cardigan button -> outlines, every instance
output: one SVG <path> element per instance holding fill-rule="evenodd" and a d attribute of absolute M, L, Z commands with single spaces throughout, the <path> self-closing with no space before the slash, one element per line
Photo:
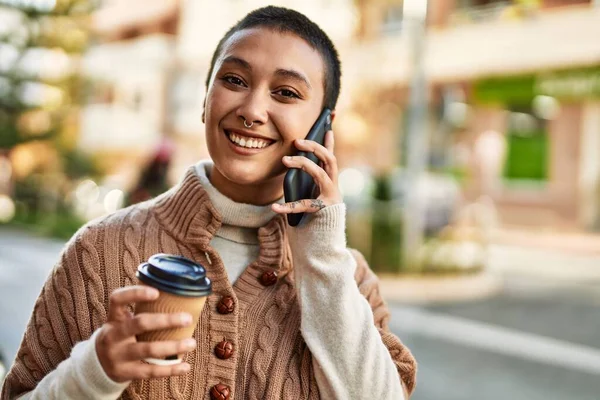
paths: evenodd
<path fill-rule="evenodd" d="M 261 275 L 260 280 L 261 284 L 265 286 L 270 286 L 274 285 L 277 281 L 277 273 L 274 271 L 266 271 Z"/>
<path fill-rule="evenodd" d="M 233 312 L 234 310 L 234 306 L 235 304 L 233 298 L 230 296 L 226 296 L 222 297 L 217 306 L 217 311 L 221 314 L 228 314 Z"/>
<path fill-rule="evenodd" d="M 215 353 L 218 358 L 223 359 L 223 360 L 228 359 L 232 356 L 234 351 L 232 343 L 224 339 L 221 342 L 215 346 Z"/>
<path fill-rule="evenodd" d="M 211 388 L 210 394 L 211 400 L 228 400 L 230 395 L 230 388 L 227 386 L 223 384 L 220 383 L 215 385 Z"/>

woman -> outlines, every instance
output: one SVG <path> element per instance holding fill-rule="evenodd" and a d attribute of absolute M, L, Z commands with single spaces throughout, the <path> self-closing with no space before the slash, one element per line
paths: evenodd
<path fill-rule="evenodd" d="M 15 363 L 4 384 L 2 398 L 11 399 L 25 393 L 25 399 L 94 399 L 241 398 L 264 399 L 405 399 L 414 389 L 416 365 L 412 355 L 387 328 L 388 311 L 378 292 L 378 282 L 361 255 L 345 248 L 345 208 L 337 184 L 338 173 L 332 132 L 328 132 L 324 146 L 302 140 L 324 107 L 335 109 L 340 87 L 340 65 L 336 49 L 323 31 L 301 14 L 284 8 L 268 7 L 250 13 L 226 34 L 215 51 L 209 72 L 203 117 L 211 162 L 202 162 L 188 170 L 180 184 L 157 198 L 128 208 L 83 227 L 69 243 L 39 297 Z M 136 267 L 157 252 L 180 254 L 205 265 L 214 285 L 191 341 L 136 343 L 135 335 L 146 331 L 190 324 L 191 317 L 185 314 L 131 314 L 128 304 L 156 299 L 158 291 L 134 285 Z M 288 168 L 301 168 L 311 174 L 320 187 L 319 199 L 283 204 L 283 176 Z M 174 366 L 158 366 L 141 362 L 144 358 L 186 353 L 184 363 Z M 299 227 L 287 227 L 285 214 L 305 211 L 309 216 Z M 314 152 L 321 161 L 322 168 L 303 157 L 289 157 L 298 150 Z M 214 350 L 224 343 L 234 350 L 225 354 Z"/>

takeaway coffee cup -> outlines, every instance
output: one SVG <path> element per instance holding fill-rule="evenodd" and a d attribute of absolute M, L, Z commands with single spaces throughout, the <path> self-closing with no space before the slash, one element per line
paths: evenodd
<path fill-rule="evenodd" d="M 146 332 L 137 336 L 138 341 L 147 341 L 180 340 L 192 337 L 208 295 L 212 292 L 211 282 L 206 276 L 206 269 L 201 265 L 181 256 L 162 254 L 155 254 L 147 262 L 140 265 L 136 274 L 140 284 L 153 287 L 161 291 L 158 299 L 148 302 L 141 302 L 136 304 L 136 314 L 145 313 L 171 313 L 186 312 L 192 315 L 193 323 L 185 327 Z M 150 363 L 161 365 L 170 365 L 180 363 L 183 355 L 172 355 L 162 359 L 149 358 L 144 360 Z"/>

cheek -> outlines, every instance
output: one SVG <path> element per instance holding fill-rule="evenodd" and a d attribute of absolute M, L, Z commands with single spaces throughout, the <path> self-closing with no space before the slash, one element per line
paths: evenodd
<path fill-rule="evenodd" d="M 289 146 L 293 146 L 293 141 L 297 139 L 304 139 L 318 116 L 318 114 L 312 115 L 315 113 L 311 110 L 306 112 L 281 114 L 278 118 L 274 118 L 274 121 L 278 128 L 283 139 Z"/>
<path fill-rule="evenodd" d="M 206 114 L 207 124 L 214 122 L 218 123 L 218 122 L 227 112 L 228 105 L 231 103 L 231 99 L 228 95 L 227 91 L 223 90 L 220 88 L 215 88 L 213 87 L 207 95 L 206 108 Z"/>

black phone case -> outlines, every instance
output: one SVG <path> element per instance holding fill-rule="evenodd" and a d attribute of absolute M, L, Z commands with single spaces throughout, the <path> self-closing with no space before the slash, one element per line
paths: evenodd
<path fill-rule="evenodd" d="M 284 180 L 284 197 L 286 203 L 304 199 L 314 199 L 314 193 L 316 188 L 316 184 L 311 176 L 300 169 L 294 168 L 290 168 L 286 174 Z M 306 140 L 311 140 L 323 145 L 326 132 L 331 130 L 332 121 L 331 120 L 331 111 L 328 109 L 324 109 L 306 136 Z M 289 226 L 297 226 L 302 220 L 304 213 L 297 213 L 295 214 L 287 214 L 287 218 Z M 319 159 L 312 153 L 302 152 L 298 152 L 297 155 L 306 157 L 318 165 Z"/>

